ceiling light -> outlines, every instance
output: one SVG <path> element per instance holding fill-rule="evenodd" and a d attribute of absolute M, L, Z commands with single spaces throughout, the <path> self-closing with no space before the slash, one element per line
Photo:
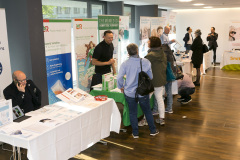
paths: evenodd
<path fill-rule="evenodd" d="M 205 6 L 207 7 L 203 7 L 206 9 L 214 8 L 211 6 Z"/>
<path fill-rule="evenodd" d="M 205 5 L 201 3 L 197 3 L 192 5 L 199 6 Z"/>
<path fill-rule="evenodd" d="M 179 0 L 177 1 L 184 2 L 191 2 L 193 0 Z"/>

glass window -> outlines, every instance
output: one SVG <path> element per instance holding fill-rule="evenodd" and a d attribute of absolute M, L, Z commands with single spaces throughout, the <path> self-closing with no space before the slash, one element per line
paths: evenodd
<path fill-rule="evenodd" d="M 129 16 L 129 26 L 131 26 L 131 18 L 132 10 L 131 9 L 133 8 L 129 7 L 125 7 L 124 5 L 124 14 L 122 15 L 127 16 Z"/>
<path fill-rule="evenodd" d="M 42 0 L 42 5 L 43 19 L 59 19 L 83 18 L 87 18 L 87 2 L 75 1 L 70 1 L 64 0 L 66 1 L 58 0 L 60 1 L 54 0 Z"/>
<path fill-rule="evenodd" d="M 96 18 L 99 16 L 97 15 L 102 15 L 103 13 L 103 5 L 93 4 L 91 6 L 92 14 L 92 18 Z"/>

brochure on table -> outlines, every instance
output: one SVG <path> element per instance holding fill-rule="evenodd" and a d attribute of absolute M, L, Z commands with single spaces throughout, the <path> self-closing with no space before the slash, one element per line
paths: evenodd
<path fill-rule="evenodd" d="M 90 96 L 88 93 L 78 88 L 72 89 L 73 88 L 69 88 L 69 89 L 62 93 L 57 95 L 58 98 L 65 102 L 77 102 L 81 101 Z"/>
<path fill-rule="evenodd" d="M 13 122 L 13 116 L 12 105 L 12 101 L 10 100 L 1 100 L 0 103 L 0 127 L 2 127 Z"/>

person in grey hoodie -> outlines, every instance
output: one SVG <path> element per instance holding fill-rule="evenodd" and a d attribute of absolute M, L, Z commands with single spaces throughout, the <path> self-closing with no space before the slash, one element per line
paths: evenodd
<path fill-rule="evenodd" d="M 167 83 L 166 78 L 167 58 L 162 48 L 161 47 L 161 42 L 160 38 L 152 36 L 151 38 L 150 36 L 148 43 L 148 47 L 150 48 L 147 55 L 144 57 L 147 59 L 151 62 L 151 66 L 153 74 L 153 78 L 152 81 L 154 88 L 154 95 L 157 101 L 159 114 L 159 119 L 158 119 L 155 121 L 161 125 L 164 125 L 165 123 L 164 119 L 165 117 L 165 109 L 163 97 L 163 92 L 165 84 Z"/>

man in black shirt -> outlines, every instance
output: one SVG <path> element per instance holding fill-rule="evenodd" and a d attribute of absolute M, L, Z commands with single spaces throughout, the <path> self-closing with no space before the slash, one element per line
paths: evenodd
<path fill-rule="evenodd" d="M 104 40 L 101 42 L 95 47 L 92 59 L 92 64 L 95 65 L 95 74 L 93 75 L 91 87 L 92 86 L 102 83 L 102 75 L 107 73 L 111 72 L 111 67 L 112 65 L 113 73 L 114 74 L 116 73 L 115 64 L 114 66 L 115 60 L 113 59 L 113 55 L 114 47 L 112 43 L 113 39 L 113 32 L 109 30 L 108 30 L 104 32 Z"/>
<path fill-rule="evenodd" d="M 207 37 L 207 41 L 209 41 L 208 46 L 209 46 L 209 50 L 213 50 L 213 63 L 215 66 L 216 62 L 216 50 L 218 46 L 217 42 L 218 36 L 218 35 L 215 31 L 215 27 L 211 27 L 211 33 L 209 33 Z"/>
<path fill-rule="evenodd" d="M 12 105 L 13 107 L 18 105 L 23 111 L 25 113 L 38 109 L 41 105 L 41 92 L 35 85 L 31 80 L 27 80 L 26 77 L 26 75 L 21 71 L 15 71 L 12 76 L 13 80 L 13 81 L 10 85 L 5 88 L 3 92 L 6 100 L 11 99 L 12 99 Z"/>

